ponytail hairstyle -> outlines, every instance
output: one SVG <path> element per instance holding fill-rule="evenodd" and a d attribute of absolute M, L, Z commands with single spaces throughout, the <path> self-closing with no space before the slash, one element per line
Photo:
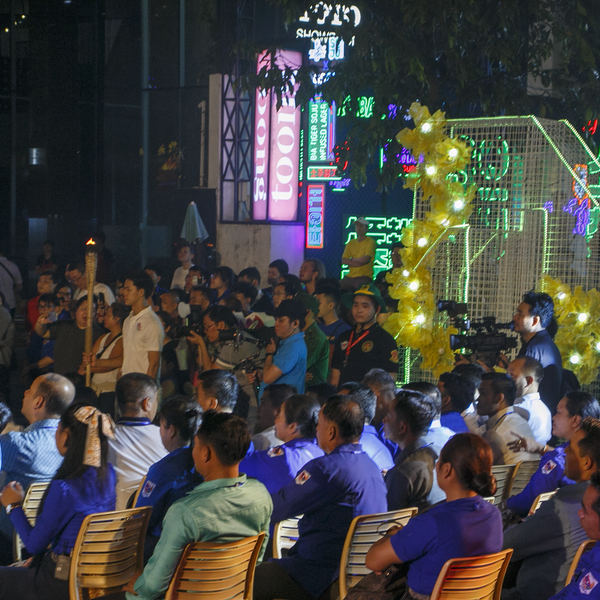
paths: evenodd
<path fill-rule="evenodd" d="M 159 419 L 165 422 L 166 427 L 173 425 L 176 429 L 180 438 L 186 445 L 190 444 L 199 427 L 201 419 L 201 411 L 195 399 L 190 399 L 182 395 L 176 395 L 162 406 L 158 414 Z"/>
<path fill-rule="evenodd" d="M 459 433 L 450 438 L 440 452 L 439 463 L 449 463 L 455 471 L 459 483 L 465 488 L 485 497 L 493 496 L 497 488 L 496 478 L 491 472 L 493 461 L 492 451 L 488 443 L 481 436 L 471 433 Z"/>
<path fill-rule="evenodd" d="M 296 423 L 299 432 L 302 438 L 315 438 L 319 412 L 321 407 L 317 399 L 303 394 L 294 394 L 287 398 L 282 406 L 285 416 L 286 424 Z"/>

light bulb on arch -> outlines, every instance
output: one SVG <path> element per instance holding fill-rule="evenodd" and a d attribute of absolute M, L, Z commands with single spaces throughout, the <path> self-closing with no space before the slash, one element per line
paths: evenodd
<path fill-rule="evenodd" d="M 424 133 L 428 133 L 432 128 L 431 124 L 427 122 L 426 122 L 422 124 L 421 129 Z"/>

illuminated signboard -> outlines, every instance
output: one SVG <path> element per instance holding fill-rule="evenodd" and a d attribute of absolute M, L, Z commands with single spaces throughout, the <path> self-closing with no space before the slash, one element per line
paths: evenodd
<path fill-rule="evenodd" d="M 267 191 L 269 167 L 269 145 L 271 92 L 257 89 L 255 95 L 255 120 L 254 143 L 254 159 L 253 212 L 253 218 L 257 220 L 264 220 L 267 216 Z M 258 56 L 257 63 L 257 74 L 265 66 L 269 66 L 270 61 L 267 57 L 267 52 L 265 51 Z"/>
<path fill-rule="evenodd" d="M 366 235 L 375 239 L 376 246 L 374 262 L 374 275 L 391 268 L 390 248 L 393 243 L 399 241 L 401 237 L 403 228 L 411 223 L 412 219 L 395 217 L 365 216 L 366 219 L 370 226 Z M 343 237 L 345 245 L 352 239 L 356 238 L 355 226 L 356 216 L 344 215 L 344 222 L 345 224 Z M 348 273 L 348 266 L 343 266 L 340 278 Z"/>
<path fill-rule="evenodd" d="M 585 236 L 590 222 L 591 200 L 584 187 L 574 178 L 572 185 L 572 192 L 574 197 L 570 199 L 566 206 L 563 207 L 563 211 L 567 212 L 576 217 L 576 224 L 573 230 L 573 234 Z M 577 164 L 573 166 L 573 170 L 583 184 L 588 187 L 588 165 Z"/>
<path fill-rule="evenodd" d="M 337 175 L 337 166 L 309 166 L 307 170 L 307 179 L 312 181 L 319 180 L 338 180 L 342 178 Z"/>
<path fill-rule="evenodd" d="M 309 185 L 307 192 L 307 210 L 306 233 L 306 248 L 315 249 L 319 249 L 323 248 L 324 229 L 324 213 L 325 191 L 324 185 Z"/>
<path fill-rule="evenodd" d="M 330 162 L 333 158 L 335 104 L 332 109 L 327 102 L 320 100 L 310 100 L 308 107 L 308 162 Z"/>
<path fill-rule="evenodd" d="M 359 118 L 370 118 L 373 116 L 374 102 L 374 97 L 361 96 L 357 98 L 358 104 L 358 110 L 355 116 Z M 350 108 L 349 106 L 351 99 L 349 95 L 345 99 L 343 104 L 338 108 L 337 115 L 339 117 L 345 117 Z"/>

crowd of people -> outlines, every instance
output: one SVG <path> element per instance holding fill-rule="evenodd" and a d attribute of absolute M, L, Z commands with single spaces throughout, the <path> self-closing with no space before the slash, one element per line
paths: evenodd
<path fill-rule="evenodd" d="M 254 580 L 255 600 L 337 598 L 340 559 L 349 525 L 355 516 L 416 507 L 419 513 L 402 528 L 393 528 L 373 544 L 366 557 L 366 566 L 377 574 L 401 564 L 402 580 L 393 597 L 406 600 L 429 598 L 442 565 L 449 559 L 514 549 L 501 598 L 528 600 L 600 598 L 600 569 L 595 548 L 583 558 L 573 582 L 565 587 L 566 574 L 579 545 L 586 539 L 600 540 L 600 405 L 562 367 L 562 360 L 553 340 L 553 303 L 547 294 L 526 292 L 512 320 L 522 346 L 514 361 L 500 354 L 495 366 L 458 357 L 455 367 L 434 382 L 411 381 L 398 385 L 398 346 L 383 326 L 392 309 L 385 276 L 373 280 L 373 251 L 365 220 L 358 218 L 356 242 L 347 246 L 341 261 L 351 269 L 342 281 L 327 277 L 320 260 L 305 259 L 296 277 L 282 258 L 269 264 L 268 287 L 262 287 L 259 269 L 250 266 L 237 273 L 223 265 L 209 273 L 194 265 L 194 247 L 182 243 L 178 250 L 179 268 L 168 278 L 156 264 L 127 275 L 112 288 L 110 278 L 99 277 L 92 299 L 87 296 L 85 264 L 73 259 L 60 274 L 49 246 L 37 262 L 37 294 L 27 302 L 25 313 L 29 342 L 21 375 L 27 383 L 20 412 L 28 425 L 22 428 L 4 403 L 0 403 L 0 447 L 3 484 L 0 505 L 0 597 L 68 599 L 69 561 L 81 523 L 91 513 L 146 506 L 152 510 L 145 542 L 144 570 L 110 598 L 163 598 L 186 544 L 196 541 L 230 542 L 265 531 L 268 540 L 277 521 L 300 516 L 298 541 L 283 558 L 273 558 L 271 542 L 264 542 Z M 21 283 L 8 265 L 4 279 L 0 270 L 0 392 L 8 403 L 8 375 L 14 367 L 13 318 Z M 491 466 L 516 464 L 524 460 L 539 460 L 539 467 L 523 491 L 496 506 L 490 500 L 497 488 Z M 24 495 L 30 483 L 49 481 L 34 527 L 23 512 Z M 23 564 L 13 565 L 13 532 L 22 538 L 28 556 Z M 538 494 L 559 490 L 532 515 L 527 515 Z M 89 301 L 92 305 L 92 351 L 85 348 Z M 398 243 L 391 248 L 394 269 L 401 266 Z M 84 385 L 88 367 L 93 375 L 89 386 Z M 0 267 L 11 261 L 0 255 Z"/>

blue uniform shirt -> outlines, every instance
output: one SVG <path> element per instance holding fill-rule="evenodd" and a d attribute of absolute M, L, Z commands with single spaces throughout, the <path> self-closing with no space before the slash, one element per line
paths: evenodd
<path fill-rule="evenodd" d="M 385 432 L 385 426 L 383 422 L 377 431 L 378 438 L 386 447 L 390 452 L 394 461 L 400 451 L 398 445 L 394 442 L 386 437 Z"/>
<path fill-rule="evenodd" d="M 600 544 L 597 543 L 592 549 L 585 553 L 581 558 L 572 581 L 569 585 L 564 588 L 557 594 L 553 596 L 550 600 L 574 600 L 579 599 L 596 600 L 600 600 Z"/>
<path fill-rule="evenodd" d="M 506 503 L 506 507 L 525 518 L 527 516 L 532 505 L 537 496 L 543 493 L 550 492 L 558 488 L 575 483 L 564 475 L 567 443 L 558 446 L 553 450 L 544 454 L 541 459 L 537 470 L 533 475 L 524 490 L 520 493 L 507 499 Z"/>
<path fill-rule="evenodd" d="M 452 412 L 443 413 L 440 418 L 441 424 L 444 427 L 448 428 L 456 433 L 470 432 L 461 414 L 455 411 L 450 411 Z"/>
<path fill-rule="evenodd" d="M 286 557 L 277 561 L 309 594 L 316 598 L 338 577 L 340 560 L 346 534 L 353 518 L 360 515 L 387 511 L 386 488 L 383 478 L 377 466 L 362 450 L 360 444 L 342 444 L 329 454 L 311 461 L 299 472 L 294 481 L 281 489 L 273 498 L 273 523 L 299 515 L 304 515 L 299 524 L 299 538 Z"/>
<path fill-rule="evenodd" d="M 386 445 L 379 439 L 377 429 L 371 425 L 365 425 L 359 442 L 363 450 L 375 463 L 378 467 L 380 471 L 386 471 L 390 469 L 395 465 L 390 451 Z"/>
<path fill-rule="evenodd" d="M 278 446 L 262 451 L 256 451 L 246 456 L 239 465 L 240 472 L 258 480 L 265 485 L 270 494 L 274 494 L 284 486 L 292 482 L 297 473 L 310 461 L 325 454 L 312 439 L 297 438 Z"/>
<path fill-rule="evenodd" d="M 409 587 L 419 594 L 431 595 L 438 575 L 447 560 L 459 557 L 468 557 L 498 552 L 501 550 L 503 537 L 501 515 L 497 507 L 477 496 L 437 504 L 425 512 L 411 519 L 404 528 L 391 537 L 391 543 L 394 551 L 401 561 L 408 564 L 407 582 Z"/>
<path fill-rule="evenodd" d="M 299 332 L 281 341 L 276 353 L 273 357 L 273 365 L 281 370 L 282 376 L 273 383 L 278 384 L 289 384 L 296 388 L 299 394 L 304 393 L 307 361 L 307 350 L 303 332 Z M 263 381 L 260 386 L 259 393 L 259 399 L 268 385 Z"/>
<path fill-rule="evenodd" d="M 148 472 L 144 486 L 137 500 L 136 507 L 151 507 L 152 511 L 148 526 L 148 531 L 150 535 L 157 537 L 161 534 L 163 520 L 167 511 L 174 502 L 184 496 L 202 482 L 202 477 L 195 471 L 189 445 L 175 450 L 151 466 Z"/>

